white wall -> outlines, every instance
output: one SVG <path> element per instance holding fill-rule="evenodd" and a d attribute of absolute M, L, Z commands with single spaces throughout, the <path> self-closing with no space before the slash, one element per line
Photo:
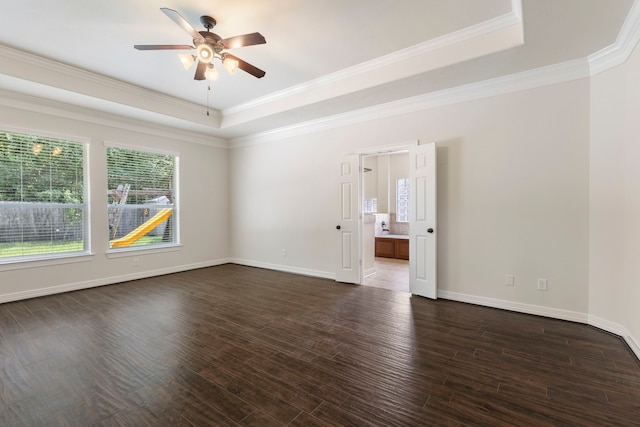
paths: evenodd
<path fill-rule="evenodd" d="M 232 258 L 239 262 L 333 277 L 336 267 L 337 174 L 340 158 L 349 153 L 415 140 L 438 142 L 438 216 L 439 220 L 438 269 L 439 288 L 445 296 L 458 299 L 471 298 L 488 305 L 496 301 L 511 303 L 514 308 L 585 321 L 588 307 L 588 283 L 589 81 L 585 79 L 533 90 L 437 108 L 255 145 L 245 146 L 231 150 L 231 176 Z M 536 278 L 549 279 L 549 292 L 536 291 Z M 504 274 L 515 274 L 516 287 L 504 286 Z M 289 256 L 280 256 L 280 248 L 287 248 Z"/>
<path fill-rule="evenodd" d="M 225 262 L 228 257 L 229 235 L 227 224 L 229 219 L 228 202 L 228 150 L 191 142 L 185 142 L 177 137 L 161 137 L 153 135 L 163 130 L 151 129 L 145 134 L 143 124 L 128 121 L 121 126 L 116 122 L 106 126 L 13 108 L 0 105 L 0 129 L 10 127 L 89 139 L 90 203 L 92 221 L 91 236 L 93 256 L 86 261 L 64 264 L 44 265 L 40 262 L 0 267 L 0 302 L 62 291 L 106 284 Z M 126 256 L 107 257 L 108 239 L 106 185 L 106 152 L 104 141 L 165 150 L 178 153 L 180 160 L 179 190 L 180 198 L 180 231 L 182 247 L 175 251 L 143 254 L 134 252 Z M 132 260 L 134 256 L 139 257 L 140 265 L 134 268 Z M 139 130 L 129 130 L 133 126 Z"/>
<path fill-rule="evenodd" d="M 223 263 L 231 259 L 241 263 L 333 278 L 337 264 L 336 235 L 338 166 L 343 155 L 419 140 L 438 143 L 438 277 L 440 296 L 591 323 L 624 336 L 640 356 L 640 238 L 640 170 L 635 163 L 640 156 L 640 83 L 640 53 L 636 53 L 624 64 L 592 78 L 411 113 L 231 150 L 212 147 L 206 139 L 194 143 L 194 135 L 148 128 L 132 121 L 70 119 L 47 113 L 49 106 L 28 110 L 0 105 L 0 125 L 90 139 L 91 202 L 93 255 L 88 261 L 61 265 L 26 264 L 12 270 L 0 265 L 0 302 Z M 107 257 L 106 173 L 104 140 L 178 152 L 180 156 L 181 234 L 182 247 L 178 251 L 116 257 Z M 540 292 L 535 289 L 536 278 L 549 279 L 549 292 Z M 515 287 L 504 286 L 504 274 L 515 275 Z M 140 257 L 140 266 L 133 267 L 132 256 Z"/>
<path fill-rule="evenodd" d="M 593 323 L 624 336 L 640 358 L 640 168 L 638 164 L 640 157 L 640 71 L 640 52 L 637 47 L 626 63 L 593 77 L 591 86 L 590 209 L 590 266 L 589 311 Z"/>

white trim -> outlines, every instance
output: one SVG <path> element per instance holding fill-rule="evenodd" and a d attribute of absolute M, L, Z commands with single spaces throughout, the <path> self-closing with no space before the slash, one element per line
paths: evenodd
<path fill-rule="evenodd" d="M 37 268 L 83 262 L 93 261 L 95 253 L 83 252 L 81 253 L 63 254 L 43 254 L 33 258 L 23 257 L 0 262 L 0 272 L 13 270 Z"/>
<path fill-rule="evenodd" d="M 633 338 L 630 334 L 627 334 L 624 338 L 627 343 L 631 349 L 638 359 L 639 361 L 640 359 L 640 343 Z"/>
<path fill-rule="evenodd" d="M 80 144 L 89 145 L 91 138 L 78 136 L 71 134 L 52 132 L 35 127 L 29 128 L 11 125 L 4 122 L 0 122 L 0 130 L 12 132 L 32 136 L 37 136 L 47 138 L 59 139 L 67 141 L 76 142 Z"/>
<path fill-rule="evenodd" d="M 125 130 L 134 131 L 158 137 L 167 138 L 219 148 L 227 149 L 229 145 L 227 140 L 213 135 L 179 128 L 175 126 L 162 125 L 139 119 L 132 119 L 124 116 L 75 105 L 59 101 L 47 99 L 0 89 L 0 106 L 6 107 L 68 119 Z M 194 127 L 200 125 L 196 123 Z"/>
<path fill-rule="evenodd" d="M 159 253 L 174 252 L 182 250 L 183 244 L 176 244 L 152 245 L 146 246 L 138 246 L 126 247 L 118 249 L 109 249 L 106 253 L 106 257 L 110 259 L 113 258 L 134 257 L 144 255 L 156 254 Z"/>
<path fill-rule="evenodd" d="M 469 303 L 489 307 L 529 314 L 582 323 L 587 323 L 588 317 L 585 313 L 528 304 L 504 300 L 454 292 L 443 290 L 438 290 L 438 298 L 441 298 L 455 301 Z"/>
<path fill-rule="evenodd" d="M 335 282 L 336 276 L 334 271 L 333 273 L 294 267 L 276 264 L 234 258 L 230 258 L 228 263 L 231 263 L 246 266 L 278 271 L 308 276 L 334 280 Z"/>
<path fill-rule="evenodd" d="M 590 65 L 590 73 L 592 76 L 621 64 L 625 62 L 629 57 L 640 39 L 640 0 L 635 0 L 620 31 L 616 40 L 613 44 L 603 49 L 588 56 L 588 60 Z"/>
<path fill-rule="evenodd" d="M 410 140 L 393 144 L 388 144 L 381 146 L 361 148 L 350 154 L 358 154 L 362 157 L 363 156 L 378 155 L 403 152 L 408 152 L 410 148 L 419 145 L 419 140 Z"/>
<path fill-rule="evenodd" d="M 512 12 L 517 19 L 521 21 L 522 21 L 523 17 L 523 15 L 522 0 L 511 0 L 511 2 Z"/>
<path fill-rule="evenodd" d="M 137 273 L 108 277 L 110 278 L 92 280 L 56 286 L 12 293 L 0 295 L 0 304 L 8 302 L 73 291 L 114 284 L 135 280 L 158 276 L 185 271 L 221 265 L 229 263 L 228 259 L 220 259 L 211 261 L 178 266 L 155 270 L 149 270 Z"/>
<path fill-rule="evenodd" d="M 149 147 L 144 145 L 138 144 L 129 144 L 125 143 L 113 142 L 108 140 L 104 140 L 103 143 L 105 147 L 118 148 L 130 150 L 135 151 L 143 151 L 155 154 L 175 156 L 173 157 L 179 157 L 180 153 L 177 151 L 166 150 L 155 147 Z"/>
<path fill-rule="evenodd" d="M 640 346 L 635 338 L 622 326 L 584 313 L 516 302 L 442 290 L 438 290 L 438 298 L 467 303 L 493 308 L 569 321 L 585 324 L 598 328 L 623 338 L 639 361 L 640 359 Z M 321 278 L 335 281 L 335 273 L 332 273 L 275 264 L 235 258 L 229 258 L 226 262 L 240 265 Z"/>
<path fill-rule="evenodd" d="M 640 346 L 634 338 L 628 331 L 624 326 L 609 321 L 598 317 L 593 315 L 588 315 L 588 324 L 595 327 L 623 338 L 634 354 L 640 361 Z"/>
<path fill-rule="evenodd" d="M 640 346 L 635 338 L 623 326 L 598 317 L 584 313 L 567 310 L 528 304 L 504 300 L 453 292 L 442 290 L 438 290 L 438 298 L 467 303 L 493 308 L 546 317 L 575 322 L 589 325 L 618 336 L 624 340 L 630 348 L 636 357 L 640 360 Z"/>
<path fill-rule="evenodd" d="M 243 147 L 278 140 L 369 121 L 382 119 L 397 115 L 412 113 L 432 108 L 517 92 L 580 79 L 589 77 L 589 67 L 586 59 L 575 60 L 469 84 L 420 95 L 362 109 L 339 114 L 267 131 L 231 140 L 231 148 Z"/>
<path fill-rule="evenodd" d="M 78 91 L 78 87 L 107 88 L 113 89 L 112 93 L 119 92 L 134 94 L 136 98 L 150 98 L 154 104 L 166 104 L 174 108 L 201 112 L 203 106 L 168 95 L 153 91 L 128 83 L 49 59 L 0 44 L 0 57 L 7 61 L 25 63 L 30 69 L 39 70 L 47 70 L 46 76 L 57 73 L 72 77 L 69 81 L 74 83 L 64 87 L 42 83 L 48 86 L 57 87 L 64 90 L 83 93 L 89 96 L 86 92 Z M 216 117 L 220 117 L 220 110 L 210 109 L 210 114 Z"/>
<path fill-rule="evenodd" d="M 522 19 L 517 14 L 515 10 L 509 13 L 479 23 L 455 32 L 441 36 L 395 52 L 327 75 L 314 80 L 308 81 L 251 101 L 222 110 L 222 118 L 245 111 L 313 89 L 327 86 L 356 76 L 363 75 L 390 65 L 427 54 L 427 53 L 454 45 L 522 23 Z M 518 4 L 521 0 L 514 0 Z"/>

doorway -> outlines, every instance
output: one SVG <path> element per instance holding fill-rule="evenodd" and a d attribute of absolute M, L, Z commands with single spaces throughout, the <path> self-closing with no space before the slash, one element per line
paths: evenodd
<path fill-rule="evenodd" d="M 410 277 L 409 262 L 404 255 L 396 254 L 393 249 L 395 240 L 408 242 L 410 229 L 408 216 L 409 204 L 409 154 L 407 150 L 401 150 L 361 156 L 361 181 L 362 186 L 361 203 L 363 213 L 361 222 L 363 258 L 363 276 L 362 285 L 387 289 L 403 292 L 410 292 Z M 392 248 L 391 253 L 376 253 L 376 238 L 386 240 L 378 240 L 379 245 L 386 245 Z"/>
<path fill-rule="evenodd" d="M 409 244 L 397 250 L 408 252 L 409 264 L 409 285 L 411 294 L 433 299 L 437 299 L 437 261 L 436 194 L 437 190 L 436 175 L 436 143 L 418 144 L 409 147 L 409 204 Z M 337 258 L 335 280 L 339 282 L 359 284 L 363 283 L 363 279 L 367 258 L 363 259 L 364 255 L 373 255 L 363 251 L 363 239 L 370 237 L 373 241 L 374 233 L 363 233 L 363 228 L 371 227 L 371 221 L 364 220 L 370 216 L 363 214 L 362 177 L 364 173 L 362 166 L 362 159 L 365 153 L 358 154 L 354 153 L 345 155 L 340 162 L 338 172 L 339 213 L 335 243 Z M 379 151 L 368 155 L 383 153 Z M 389 202 L 389 197 L 382 197 Z"/>

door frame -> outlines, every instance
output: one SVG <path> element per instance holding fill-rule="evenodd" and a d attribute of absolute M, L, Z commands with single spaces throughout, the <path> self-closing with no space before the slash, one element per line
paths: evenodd
<path fill-rule="evenodd" d="M 359 154 L 360 165 L 363 165 L 363 158 L 369 156 L 381 155 L 405 152 L 409 152 L 411 148 L 419 145 L 419 140 L 411 140 L 413 141 L 404 142 L 396 144 L 378 147 L 368 147 L 353 154 Z M 364 278 L 363 245 L 364 215 L 363 209 L 364 199 L 364 191 L 361 191 L 358 197 L 359 201 L 359 215 L 358 226 L 360 238 L 358 240 L 358 251 L 360 260 L 359 264 L 360 274 L 360 286 Z M 359 188 L 363 190 L 364 171 L 362 166 L 361 166 L 358 174 Z"/>

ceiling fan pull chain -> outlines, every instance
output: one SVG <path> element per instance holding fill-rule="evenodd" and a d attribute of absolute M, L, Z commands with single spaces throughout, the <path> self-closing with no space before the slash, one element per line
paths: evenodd
<path fill-rule="evenodd" d="M 209 116 L 209 93 L 211 89 L 210 88 L 210 84 L 208 84 L 207 87 L 207 91 L 206 104 L 207 108 L 206 115 Z"/>

